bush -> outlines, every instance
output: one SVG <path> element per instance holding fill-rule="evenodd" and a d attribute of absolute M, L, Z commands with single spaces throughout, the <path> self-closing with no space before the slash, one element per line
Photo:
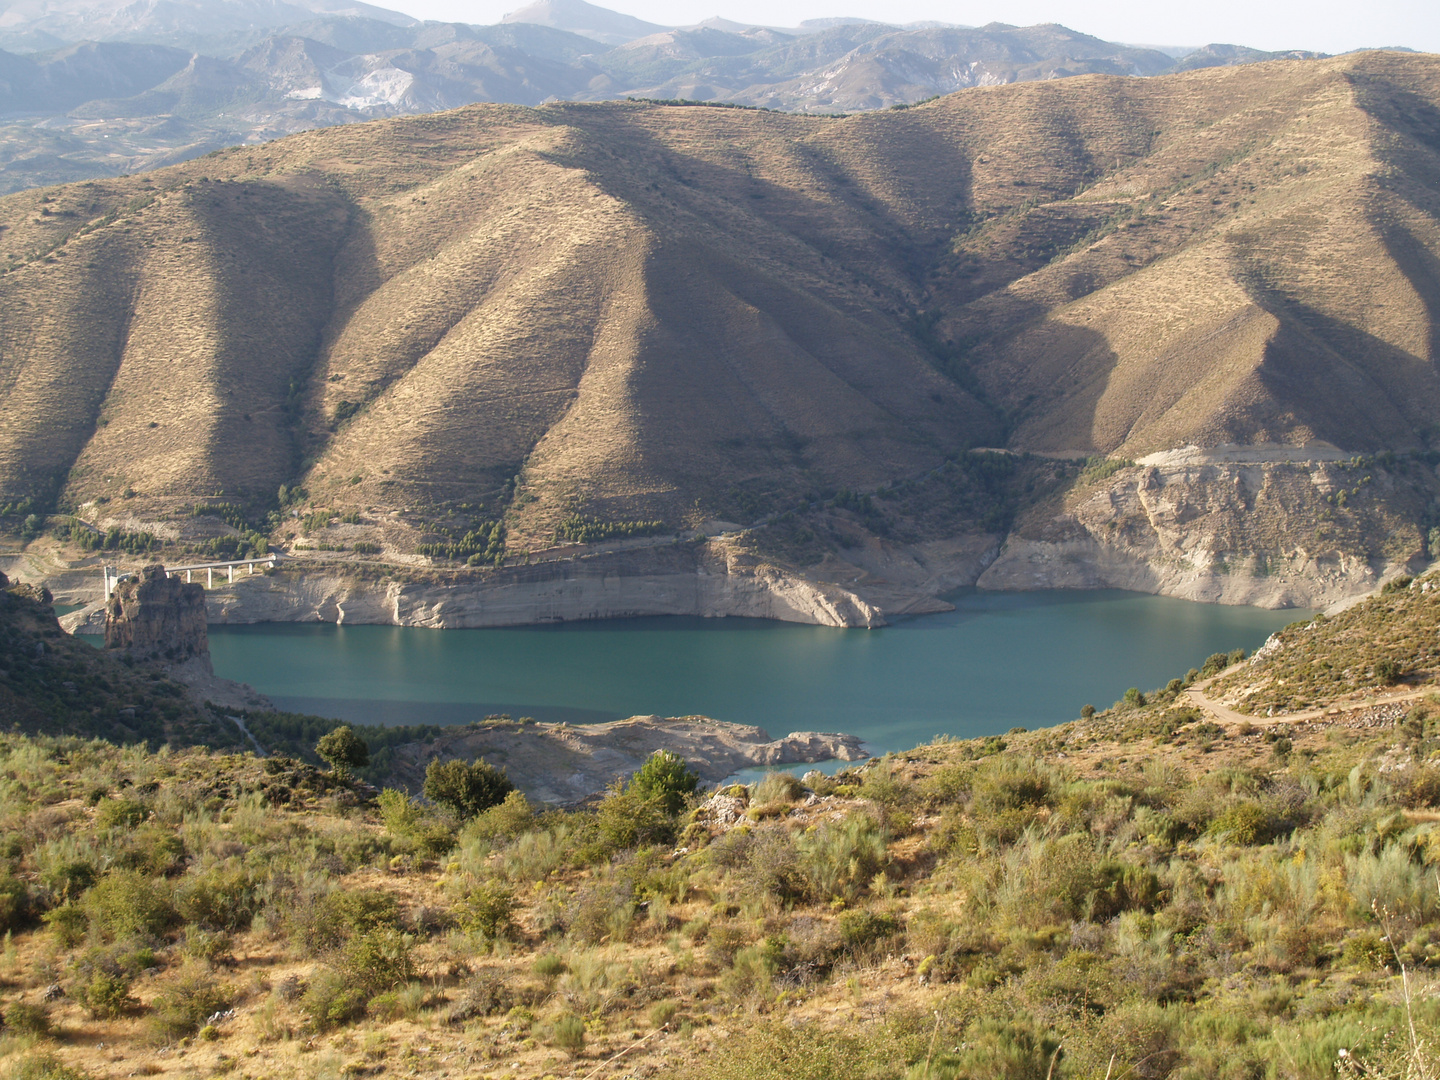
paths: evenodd
<path fill-rule="evenodd" d="M 197 966 L 186 968 L 179 978 L 155 999 L 149 1025 L 153 1037 L 164 1044 L 195 1034 L 209 1017 L 226 1009 L 230 1002 L 230 993 L 204 969 Z"/>
<path fill-rule="evenodd" d="M 481 813 L 467 824 L 463 834 L 466 839 L 473 838 L 493 843 L 512 841 L 533 827 L 535 820 L 535 812 L 523 793 L 516 790 L 510 792 L 501 803 Z"/>
<path fill-rule="evenodd" d="M 514 997 L 501 974 L 494 971 L 486 971 L 473 976 L 464 986 L 459 997 L 446 1012 L 445 1019 L 448 1024 L 461 1024 L 478 1017 L 484 1017 L 509 1010 L 514 1004 Z"/>
<path fill-rule="evenodd" d="M 657 799 L 668 815 L 676 815 L 684 805 L 685 797 L 695 791 L 699 782 L 699 774 L 689 767 L 682 757 L 665 750 L 657 750 L 652 755 L 632 777 L 628 788 L 644 799 Z"/>
<path fill-rule="evenodd" d="M 59 895 L 62 901 L 69 901 L 77 898 L 95 883 L 98 876 L 94 866 L 89 860 L 73 859 L 63 861 L 46 869 L 41 876 L 41 882 Z"/>
<path fill-rule="evenodd" d="M 367 1000 L 374 995 L 411 980 L 414 976 L 414 968 L 410 953 L 410 940 L 393 927 L 386 926 L 369 930 L 353 937 L 343 945 L 338 967 L 350 984 Z"/>
<path fill-rule="evenodd" d="M 494 971 L 486 971 L 476 975 L 465 984 L 458 999 L 446 1010 L 445 1021 L 450 1024 L 461 1024 L 478 1017 L 484 1017 L 509 1010 L 514 1003 L 514 998 L 501 974 Z"/>
<path fill-rule="evenodd" d="M 481 758 L 470 764 L 458 758 L 446 762 L 432 761 L 426 771 L 423 789 L 425 797 L 436 803 L 447 807 L 462 819 L 470 819 L 491 808 L 501 805 L 514 788 L 504 769 L 491 766 Z"/>
<path fill-rule="evenodd" d="M 299 1008 L 314 1030 L 323 1030 L 355 1020 L 364 1015 L 367 1002 L 365 995 L 358 987 L 350 985 L 343 973 L 330 969 L 323 969 L 310 983 L 300 1001 Z"/>
<path fill-rule="evenodd" d="M 136 870 L 149 876 L 168 875 L 179 865 L 184 856 L 184 845 L 181 837 L 172 830 L 153 824 L 146 824 L 130 835 L 123 849 L 116 854 L 114 865 L 119 868 Z"/>
<path fill-rule="evenodd" d="M 393 835 L 416 844 L 425 855 L 441 856 L 455 847 L 457 841 L 452 824 L 438 819 L 436 815 L 401 791 L 393 789 L 383 790 L 377 800 L 384 825 Z"/>
<path fill-rule="evenodd" d="M 1048 1080 L 1055 1073 L 1054 1064 L 1060 1052 L 1059 1042 L 1031 1024 L 1021 1021 L 986 1018 L 974 1022 L 967 1028 L 962 1045 L 953 1051 L 942 1051 L 926 1064 L 914 1066 L 907 1074 L 907 1080 L 968 1080 L 973 1077 L 984 1077 L 988 1080 Z"/>
<path fill-rule="evenodd" d="M 550 1026 L 547 1040 L 549 1044 L 577 1055 L 585 1047 L 586 1033 L 584 1021 L 580 1017 L 568 1014 L 560 1017 Z"/>
<path fill-rule="evenodd" d="M 95 824 L 99 830 L 130 829 L 138 828 L 148 814 L 143 804 L 134 800 L 124 799 L 104 798 L 96 805 Z"/>
<path fill-rule="evenodd" d="M 676 824 L 673 816 L 667 812 L 665 803 L 661 797 L 646 795 L 632 786 L 623 789 L 617 781 L 607 792 L 596 811 L 596 826 L 602 843 L 608 851 L 624 850 L 644 845 L 672 844 L 676 835 Z"/>
<path fill-rule="evenodd" d="M 19 928 L 27 913 L 29 900 L 29 890 L 27 885 L 8 871 L 0 869 L 0 933 L 5 933 Z"/>
<path fill-rule="evenodd" d="M 109 940 L 136 935 L 158 936 L 174 923 L 177 914 L 166 892 L 161 886 L 133 870 L 118 870 L 107 874 L 85 895 L 82 905 L 90 926 Z"/>
<path fill-rule="evenodd" d="M 1207 832 L 1231 843 L 1244 846 L 1266 843 L 1273 838 L 1274 830 L 1270 815 L 1258 804 L 1246 802 L 1233 805 L 1211 821 Z"/>
<path fill-rule="evenodd" d="M 6 1075 L 6 1080 L 90 1080 L 89 1074 L 63 1063 L 52 1055 L 25 1056 Z"/>
<path fill-rule="evenodd" d="M 516 906 L 515 898 L 511 890 L 498 881 L 491 880 L 482 883 L 466 895 L 457 912 L 457 919 L 462 929 L 472 933 L 480 933 L 489 938 L 505 937 L 513 928 L 513 916 Z"/>
<path fill-rule="evenodd" d="M 892 916 L 865 910 L 843 912 L 838 923 L 842 940 L 847 947 L 860 948 L 882 939 L 892 937 L 901 930 L 898 921 Z"/>
<path fill-rule="evenodd" d="M 97 970 L 86 985 L 81 988 L 76 997 L 94 1019 L 114 1019 L 126 1014 L 141 1004 L 130 994 L 130 982 L 120 975 Z"/>
<path fill-rule="evenodd" d="M 51 1033 L 52 1027 L 48 1009 L 44 1004 L 24 1002 L 13 1002 L 5 1008 L 3 1015 L 3 1027 L 6 1031 L 22 1035 L 47 1036 Z"/>
<path fill-rule="evenodd" d="M 248 928 L 260 905 L 251 876 L 241 867 L 213 867 L 203 873 L 185 880 L 176 891 L 177 908 L 185 921 L 214 931 L 237 932 Z"/>
<path fill-rule="evenodd" d="M 752 801 L 757 804 L 784 802 L 795 802 L 805 791 L 804 784 L 790 772 L 769 771 L 755 785 Z"/>
<path fill-rule="evenodd" d="M 389 894 L 379 890 L 337 890 L 318 900 L 300 929 L 312 951 L 319 952 L 340 947 L 354 937 L 382 929 L 397 929 L 399 922 L 399 909 L 396 900 Z"/>
<path fill-rule="evenodd" d="M 1390 659 L 1386 659 L 1377 662 L 1373 669 L 1376 680 L 1383 685 L 1394 685 L 1400 681 L 1404 673 L 1402 665 L 1398 662 Z"/>
<path fill-rule="evenodd" d="M 369 748 L 367 743 L 357 735 L 349 725 L 342 725 L 322 736 L 315 746 L 315 752 L 331 766 L 337 778 L 348 780 L 355 769 L 365 767 L 369 762 Z"/>
<path fill-rule="evenodd" d="M 797 841 L 801 856 L 801 867 L 809 885 L 811 894 L 819 899 L 850 898 L 866 887 L 885 864 L 888 835 L 883 826 L 865 814 L 852 814 L 839 823 L 826 822 Z"/>
<path fill-rule="evenodd" d="M 88 919 L 83 909 L 74 903 L 68 902 L 45 914 L 42 919 L 54 931 L 58 944 L 63 948 L 73 948 L 83 941 L 88 928 Z"/>

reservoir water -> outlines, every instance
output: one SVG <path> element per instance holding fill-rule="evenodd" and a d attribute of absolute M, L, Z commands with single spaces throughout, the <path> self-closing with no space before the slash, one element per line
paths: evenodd
<path fill-rule="evenodd" d="M 876 752 L 909 748 L 942 733 L 968 737 L 1065 722 L 1088 702 L 1104 708 L 1133 685 L 1148 691 L 1200 664 L 1212 652 L 1256 648 L 1272 631 L 1309 613 L 1211 605 L 1119 591 L 964 592 L 948 597 L 956 611 L 910 619 L 879 630 L 842 630 L 758 620 L 657 617 L 502 629 L 448 630 L 321 624 L 270 624 L 210 627 L 210 646 L 217 675 L 250 683 L 282 708 L 373 724 L 464 724 L 495 712 L 580 723 L 644 714 L 705 716 L 762 726 L 775 736 L 804 729 L 859 734 Z"/>

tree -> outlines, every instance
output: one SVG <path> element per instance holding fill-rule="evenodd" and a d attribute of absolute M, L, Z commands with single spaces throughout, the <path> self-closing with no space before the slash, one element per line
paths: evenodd
<path fill-rule="evenodd" d="M 657 750 L 634 775 L 628 789 L 644 797 L 658 799 L 668 815 L 675 816 L 683 806 L 685 796 L 695 791 L 700 779 L 697 772 L 689 768 L 684 759 L 674 753 L 664 750 Z"/>
<path fill-rule="evenodd" d="M 423 789 L 425 797 L 450 809 L 462 819 L 468 819 L 502 803 L 515 788 L 504 769 L 492 766 L 480 758 L 471 764 L 457 758 L 443 762 L 435 760 L 427 767 Z"/>
<path fill-rule="evenodd" d="M 363 767 L 369 763 L 369 749 L 367 743 L 357 735 L 349 725 L 341 725 L 320 738 L 315 746 L 316 753 L 330 765 L 337 778 L 347 781 L 352 775 L 354 769 Z"/>

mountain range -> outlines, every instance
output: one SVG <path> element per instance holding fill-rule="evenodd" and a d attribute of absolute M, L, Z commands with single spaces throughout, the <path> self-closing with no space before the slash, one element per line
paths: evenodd
<path fill-rule="evenodd" d="M 818 20 L 793 28 L 756 27 L 715 19 L 685 29 L 659 26 L 577 0 L 540 0 L 493 26 L 420 22 L 398 12 L 335 0 L 294 3 L 223 0 L 135 4 L 32 0 L 0 8 L 0 67 L 0 191 L 153 168 L 229 145 L 257 143 L 303 130 L 388 116 L 427 113 L 482 101 L 536 105 L 549 100 L 696 99 L 800 112 L 848 112 L 902 105 L 967 87 L 1095 73 L 1138 76 L 1276 58 L 1276 54 L 1225 45 L 1177 52 L 1115 44 L 1057 26 L 896 26 L 850 19 Z"/>
<path fill-rule="evenodd" d="M 1379 51 L 1320 61 L 1282 61 L 1137 79 L 1102 74 L 970 90 L 909 108 L 835 117 L 634 102 L 491 105 L 314 131 L 136 176 L 12 194 L 0 201 L 0 498 L 91 509 L 98 518 L 152 523 L 212 495 L 263 508 L 285 484 L 337 513 L 364 512 L 392 551 L 407 552 L 441 521 L 504 520 L 512 550 L 545 546 L 575 517 L 622 530 L 694 517 L 749 524 L 830 492 L 876 491 L 926 474 L 973 447 L 1129 461 L 1182 446 L 1281 445 L 1276 474 L 1184 466 L 1177 474 L 1220 486 L 1163 509 L 1180 524 L 1210 511 L 1272 553 L 1325 549 L 1362 506 L 1379 545 L 1421 547 L 1435 507 L 1382 477 L 1334 504 L 1345 474 L 1313 473 L 1300 494 L 1255 497 L 1253 485 L 1291 484 L 1283 463 L 1314 442 L 1348 453 L 1424 452 L 1440 430 L 1434 325 L 1440 305 L 1440 60 Z M 1139 507 L 1094 528 L 1113 537 L 1145 524 L 1157 475 L 1130 472 Z M 935 536 L 984 527 L 985 505 L 960 499 Z M 1266 497 L 1291 516 L 1260 529 Z"/>

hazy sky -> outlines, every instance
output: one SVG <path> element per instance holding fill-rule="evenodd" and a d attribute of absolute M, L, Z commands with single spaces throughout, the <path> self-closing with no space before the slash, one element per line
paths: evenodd
<path fill-rule="evenodd" d="M 1199 3 L 1170 0 L 877 0 L 616 0 L 591 1 L 666 26 L 693 23 L 717 14 L 738 21 L 781 26 L 820 16 L 855 16 L 890 22 L 934 20 L 970 25 L 998 21 L 1021 25 L 1052 21 L 1111 40 L 1145 44 L 1198 45 L 1213 42 L 1238 43 L 1271 50 L 1295 48 L 1334 52 L 1366 47 L 1395 45 L 1440 53 L 1440 0 L 1203 0 Z M 525 0 L 369 0 L 423 18 L 489 23 L 526 4 Z"/>

